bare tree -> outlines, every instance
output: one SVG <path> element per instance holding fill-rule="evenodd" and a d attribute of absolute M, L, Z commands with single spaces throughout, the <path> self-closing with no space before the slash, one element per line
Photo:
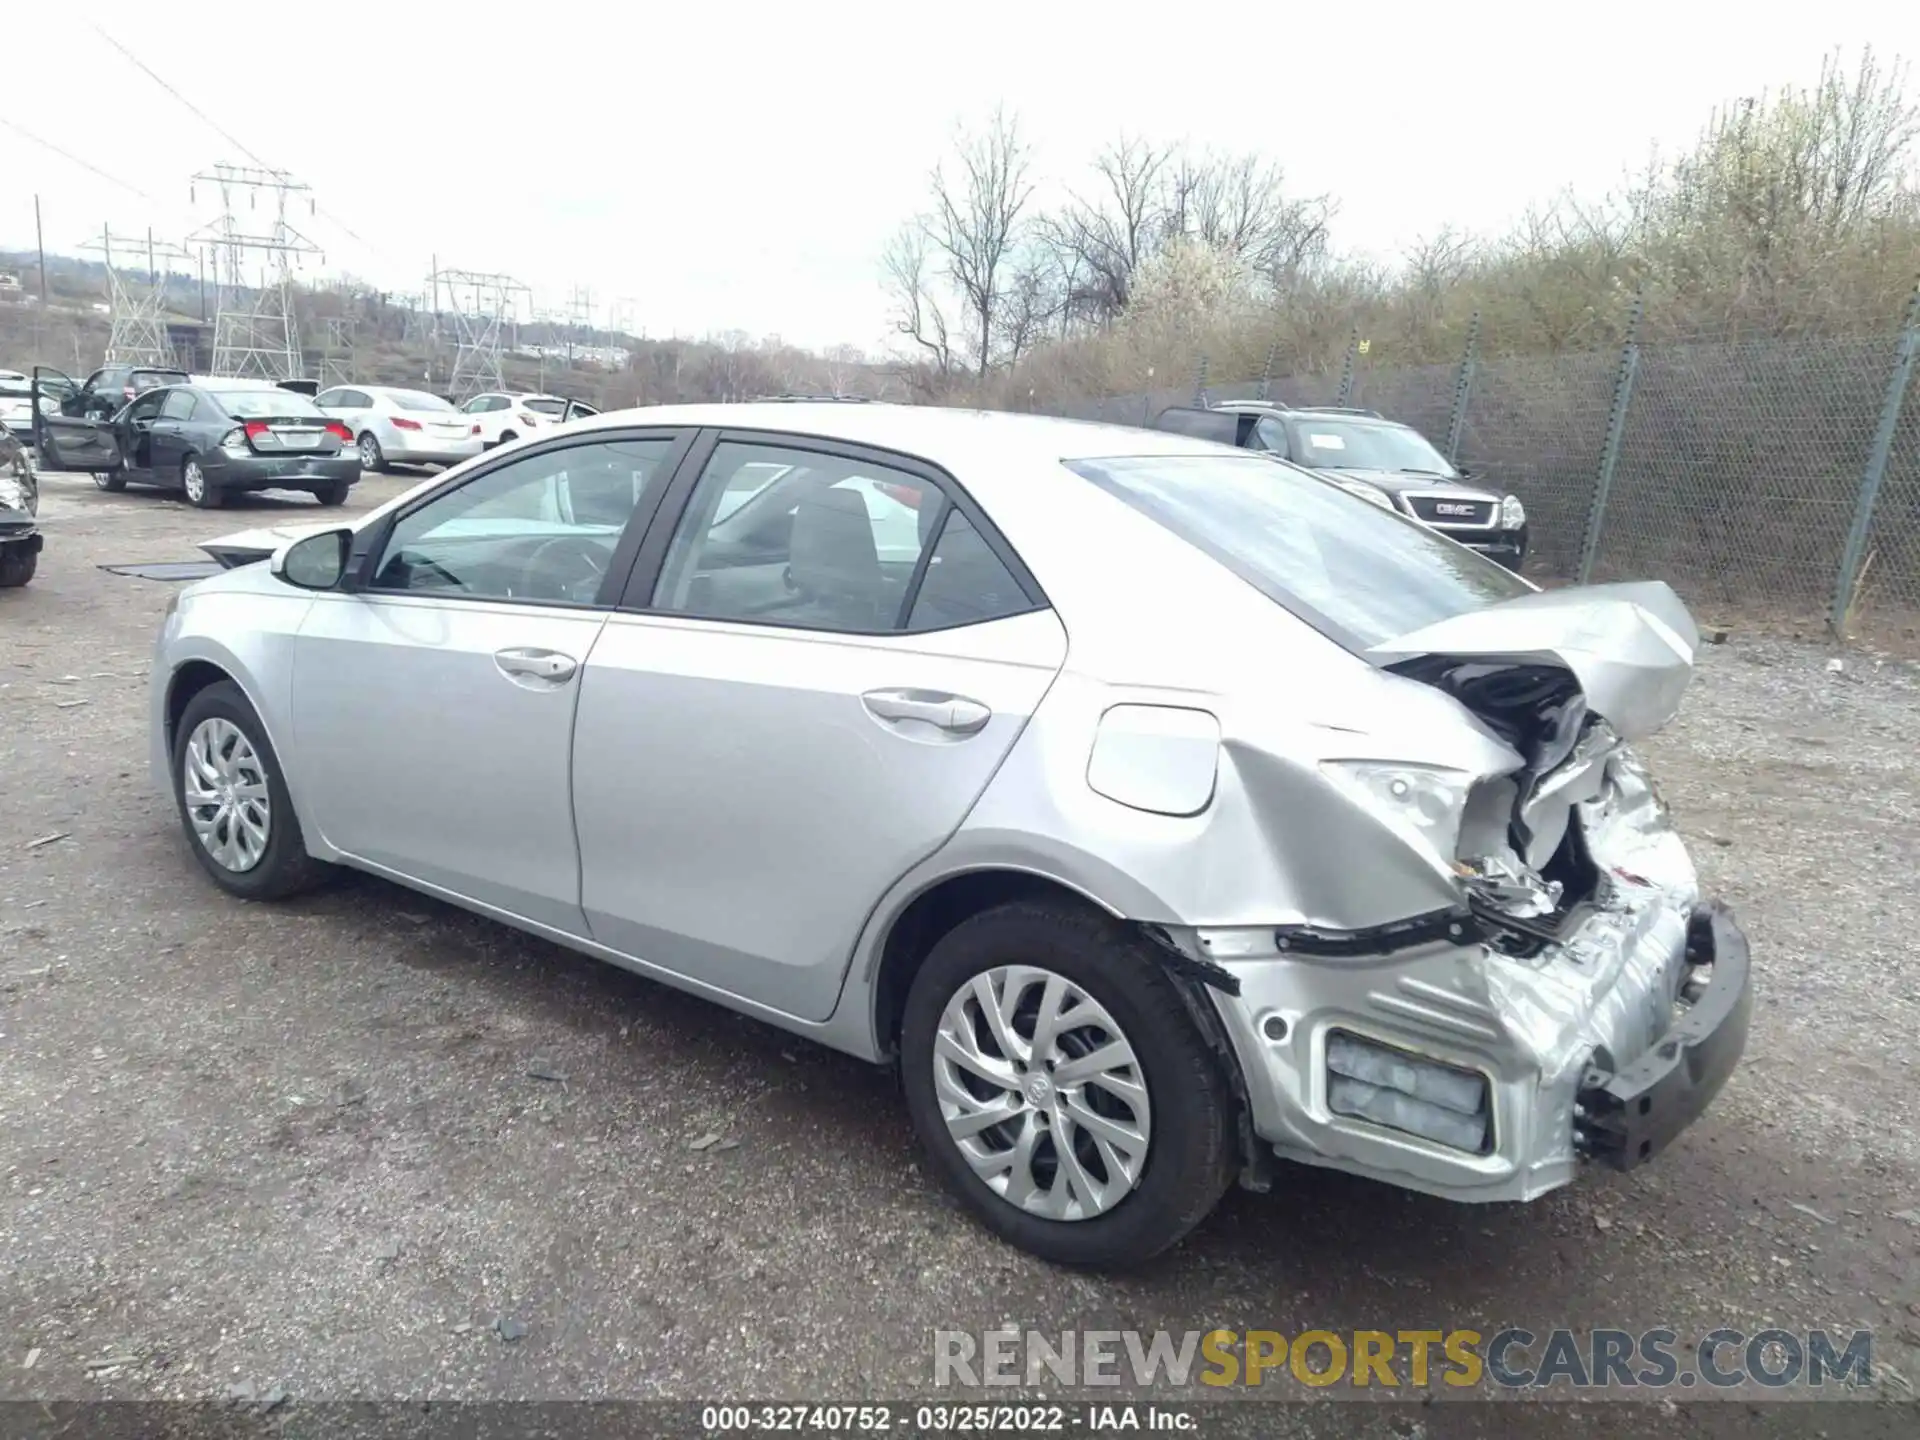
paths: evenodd
<path fill-rule="evenodd" d="M 1007 264 L 1019 238 L 1022 217 L 1031 198 L 1030 149 L 1022 138 L 1017 117 L 998 110 L 982 132 L 961 134 L 951 166 L 936 166 L 932 179 L 934 210 L 924 229 L 943 261 L 945 272 L 960 296 L 977 378 L 984 378 L 995 357 L 994 334 L 1001 323 Z"/>
<path fill-rule="evenodd" d="M 1135 271 L 1158 248 L 1164 216 L 1163 174 L 1172 152 L 1145 141 L 1124 136 L 1097 155 L 1092 165 L 1097 178 L 1091 202 L 1074 195 L 1060 213 L 1043 222 L 1044 239 L 1061 256 L 1061 266 L 1068 276 L 1067 304 L 1107 324 L 1126 308 Z"/>
<path fill-rule="evenodd" d="M 1327 196 L 1292 198 L 1286 192 L 1282 168 L 1250 152 L 1241 156 L 1181 155 L 1168 174 L 1167 233 L 1197 239 L 1240 260 L 1253 272 L 1277 279 L 1295 273 L 1325 254 L 1332 208 Z"/>
<path fill-rule="evenodd" d="M 913 222 L 901 228 L 882 255 L 885 284 L 893 303 L 893 330 L 911 341 L 920 350 L 919 363 L 931 371 L 935 383 L 944 386 L 955 372 L 956 359 L 945 314 L 931 287 L 928 235 L 923 222 Z"/>

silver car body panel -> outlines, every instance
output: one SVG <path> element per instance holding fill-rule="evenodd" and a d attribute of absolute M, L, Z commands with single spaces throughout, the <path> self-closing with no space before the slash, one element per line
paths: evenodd
<path fill-rule="evenodd" d="M 1571 1174 L 1573 1088 L 1588 1055 L 1628 1062 L 1656 1040 L 1671 1002 L 1697 882 L 1627 744 L 1670 718 L 1690 671 L 1695 632 L 1665 586 L 1539 592 L 1455 618 L 1356 656 L 1133 507 L 1064 470 L 1070 458 L 1234 453 L 1175 435 L 1022 417 L 900 407 L 773 404 L 669 408 L 588 418 L 566 427 L 569 438 L 637 424 L 805 434 L 901 452 L 945 469 L 978 501 L 1047 593 L 1045 611 L 932 635 L 842 636 L 651 615 L 299 593 L 254 564 L 188 586 L 162 634 L 155 672 L 156 773 L 170 785 L 161 741 L 168 677 L 191 658 L 225 665 L 254 699 L 285 769 L 310 847 L 869 1059 L 888 1052 L 877 983 L 889 933 L 909 904 L 939 884 L 986 869 L 1043 877 L 1234 976 L 1240 993 L 1209 992 L 1243 1072 L 1256 1133 L 1280 1154 L 1462 1199 L 1526 1198 Z M 1555 837 L 1578 819 L 1606 883 L 1577 926 L 1527 961 L 1475 942 L 1329 960 L 1282 953 L 1275 932 L 1289 925 L 1361 933 L 1464 903 L 1458 866 L 1329 780 L 1328 764 L 1382 762 L 1430 769 L 1496 788 L 1527 762 L 1459 700 L 1384 663 L 1434 654 L 1566 668 L 1608 724 L 1534 788 L 1530 821 Z M 1327 1112 L 1321 1082 L 1326 1032 L 1336 1023 L 1491 1077 L 1497 1147 L 1471 1155 Z M 984 730 L 958 741 L 908 733 L 864 710 L 861 695 L 893 686 L 968 697 L 993 712 Z M 487 653 L 509 643 L 565 650 L 580 661 L 579 682 L 553 694 L 526 694 L 487 670 Z M 1193 744 L 1211 725 L 1219 734 L 1210 790 L 1189 814 L 1205 772 Z M 364 527 L 447 477 L 436 477 L 357 522 Z M 1289 1022 L 1281 1043 L 1260 1028 L 1274 1014 Z"/>

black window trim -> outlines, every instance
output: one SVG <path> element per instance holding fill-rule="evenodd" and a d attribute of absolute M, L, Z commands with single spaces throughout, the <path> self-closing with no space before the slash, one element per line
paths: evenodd
<path fill-rule="evenodd" d="M 655 425 L 573 432 L 523 447 L 479 465 L 383 517 L 379 522 L 354 533 L 343 591 L 371 596 L 426 599 L 481 605 L 507 605 L 594 612 L 610 612 L 666 493 L 676 480 L 699 433 L 694 426 Z M 428 505 L 502 469 L 550 453 L 588 446 L 663 439 L 670 443 L 659 472 L 660 482 L 650 485 L 636 503 L 616 546 L 594 602 L 576 602 L 516 597 L 470 595 L 451 591 L 407 591 L 375 586 L 372 582 L 396 524 Z"/>
<path fill-rule="evenodd" d="M 615 609 L 620 614 L 719 625 L 739 625 L 811 635 L 838 635 L 860 638 L 909 637 L 938 634 L 1054 608 L 1032 573 L 976 501 L 947 470 L 919 456 L 833 437 L 780 430 L 727 427 L 702 429 L 698 443 L 687 453 L 649 520 L 649 527 Z M 882 466 L 925 480 L 939 490 L 948 508 L 922 553 L 902 611 L 891 628 L 862 629 L 798 625 L 755 617 L 732 618 L 695 615 L 654 606 L 651 600 L 673 538 L 714 452 L 723 442 L 796 450 Z M 904 628 L 934 547 L 945 530 L 947 517 L 956 509 L 962 512 L 1010 574 L 1028 602 L 1027 608 L 985 620 L 969 620 L 923 630 Z"/>

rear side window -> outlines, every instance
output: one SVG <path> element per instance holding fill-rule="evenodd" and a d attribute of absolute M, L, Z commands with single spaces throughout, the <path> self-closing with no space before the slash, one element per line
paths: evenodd
<path fill-rule="evenodd" d="M 926 569 L 908 621 L 909 631 L 938 630 L 1007 617 L 1033 608 L 1017 580 L 961 510 L 950 507 Z"/>
<path fill-rule="evenodd" d="M 192 419 L 195 409 L 195 398 L 190 390 L 183 389 L 174 389 L 169 392 L 163 400 L 160 413 L 162 418 L 180 420 Z"/>
<path fill-rule="evenodd" d="M 541 398 L 543 399 L 530 399 L 523 402 L 526 408 L 540 414 L 559 416 L 564 414 L 566 409 L 566 402 L 559 400 Z"/>

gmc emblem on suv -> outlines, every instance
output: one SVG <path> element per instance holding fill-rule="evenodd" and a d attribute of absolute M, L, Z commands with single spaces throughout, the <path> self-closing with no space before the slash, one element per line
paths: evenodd
<path fill-rule="evenodd" d="M 1445 516 L 1471 516 L 1474 512 L 1474 508 L 1471 504 L 1455 502 L 1443 502 L 1436 503 L 1436 513 Z"/>

